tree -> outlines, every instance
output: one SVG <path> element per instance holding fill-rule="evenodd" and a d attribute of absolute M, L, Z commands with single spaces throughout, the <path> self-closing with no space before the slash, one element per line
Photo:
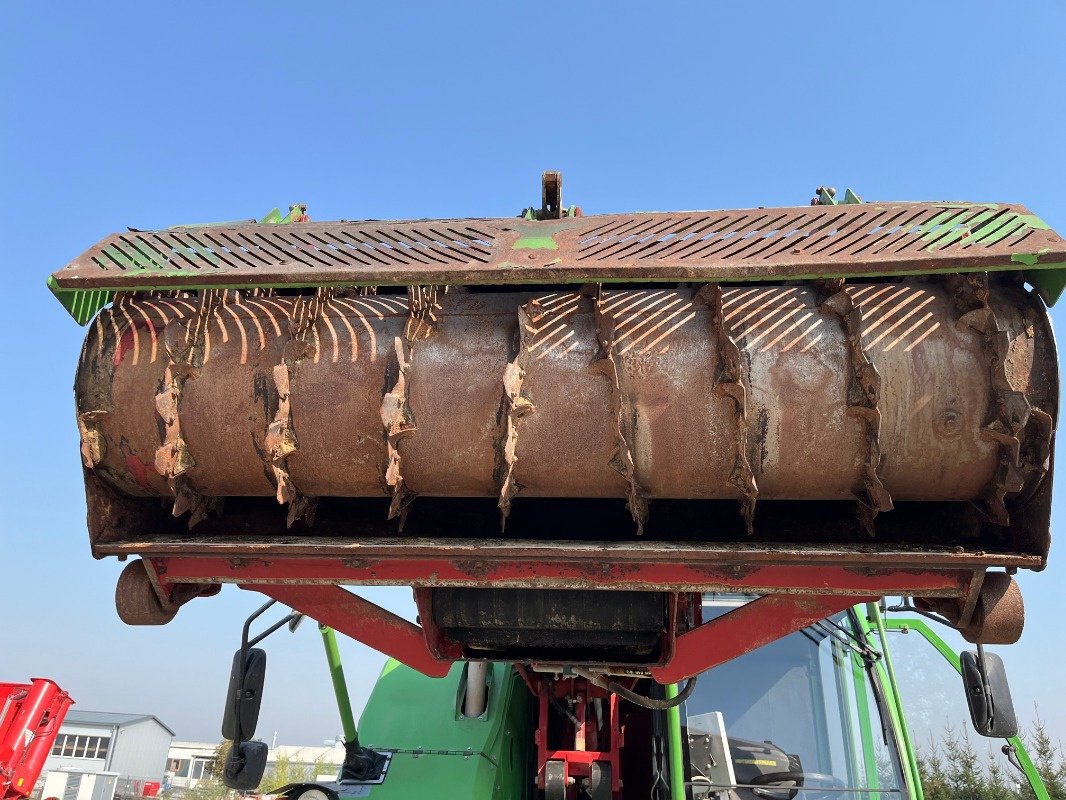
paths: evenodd
<path fill-rule="evenodd" d="M 1051 738 L 1042 719 L 1037 715 L 1032 730 L 1022 737 L 1038 771 L 1043 779 L 1049 794 L 1054 800 L 1066 800 L 1066 761 L 1061 744 L 1056 744 Z"/>
<path fill-rule="evenodd" d="M 918 767 L 926 800 L 1034 800 L 1034 795 L 1023 775 L 1007 763 L 999 748 L 999 740 L 990 741 L 986 758 L 982 760 L 966 731 L 947 728 L 937 742 L 930 741 L 929 745 L 917 753 Z M 1022 737 L 1052 800 L 1066 800 L 1066 757 L 1061 746 L 1052 740 L 1039 716 L 1031 731 Z"/>

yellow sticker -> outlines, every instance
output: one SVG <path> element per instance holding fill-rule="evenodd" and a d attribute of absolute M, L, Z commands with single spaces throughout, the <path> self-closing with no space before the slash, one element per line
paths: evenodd
<path fill-rule="evenodd" d="M 779 762 L 775 760 L 757 759 L 734 759 L 734 763 L 747 764 L 761 766 L 778 766 Z"/>

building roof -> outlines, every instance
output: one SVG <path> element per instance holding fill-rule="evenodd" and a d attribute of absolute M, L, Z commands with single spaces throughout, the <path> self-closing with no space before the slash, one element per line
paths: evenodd
<path fill-rule="evenodd" d="M 64 724 L 71 724 L 101 725 L 122 727 L 149 719 L 153 720 L 173 736 L 175 732 L 153 715 L 112 712 L 104 712 L 81 710 L 71 710 L 65 715 Z"/>

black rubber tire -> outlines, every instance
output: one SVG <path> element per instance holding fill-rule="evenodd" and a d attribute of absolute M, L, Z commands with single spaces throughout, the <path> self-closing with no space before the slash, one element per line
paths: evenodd
<path fill-rule="evenodd" d="M 564 762 L 557 760 L 550 760 L 545 765 L 545 785 L 544 796 L 545 800 L 566 800 L 566 771 Z"/>
<path fill-rule="evenodd" d="M 115 595 L 116 610 L 121 620 L 128 625 L 139 626 L 152 626 L 165 625 L 173 619 L 177 611 L 176 607 L 167 608 L 161 602 L 144 563 L 140 558 L 127 564 L 118 578 Z"/>
<path fill-rule="evenodd" d="M 587 791 L 588 795 L 591 800 L 612 800 L 612 774 L 610 764 L 601 762 L 593 762 L 591 766 L 589 785 Z"/>

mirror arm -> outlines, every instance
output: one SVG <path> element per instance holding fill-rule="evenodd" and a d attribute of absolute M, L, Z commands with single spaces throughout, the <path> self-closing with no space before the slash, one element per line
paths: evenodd
<path fill-rule="evenodd" d="M 1028 776 L 1024 767 L 1018 757 L 1017 750 L 1009 741 L 1001 747 L 1001 751 L 1011 765 L 1028 778 Z"/>
<path fill-rule="evenodd" d="M 287 625 L 291 625 L 297 618 L 301 618 L 304 616 L 298 612 L 293 612 L 283 618 L 247 643 L 249 647 L 255 646 L 274 632 Z"/>
<path fill-rule="evenodd" d="M 240 652 L 240 662 L 242 670 L 238 678 L 238 685 L 235 702 L 238 706 L 234 708 L 237 736 L 233 741 L 235 746 L 246 740 L 241 724 L 239 709 L 239 704 L 244 695 L 244 674 L 243 667 L 246 663 L 248 650 L 258 644 L 270 635 L 286 625 L 292 624 L 304 616 L 298 612 L 292 612 L 253 638 L 249 638 L 252 623 L 278 602 L 272 599 L 265 603 L 247 617 L 243 625 Z"/>
<path fill-rule="evenodd" d="M 247 698 L 247 678 L 249 666 L 249 656 L 265 652 L 252 649 L 274 632 L 287 625 L 293 632 L 304 617 L 301 613 L 292 611 L 254 637 L 250 636 L 253 623 L 278 602 L 272 598 L 247 617 L 242 627 L 240 648 L 235 655 L 234 667 L 235 685 L 232 697 L 228 699 L 227 714 L 232 714 L 233 722 L 231 748 L 224 767 L 223 781 L 229 788 L 243 790 L 254 788 L 261 781 L 268 751 L 265 743 L 249 741 L 247 737 L 255 731 L 244 731 L 242 708 Z M 225 734 L 227 726 L 224 715 L 223 728 Z"/>
<path fill-rule="evenodd" d="M 884 605 L 882 609 L 886 612 L 899 613 L 913 613 L 949 628 L 958 631 L 958 627 L 945 617 L 934 612 L 921 609 L 914 605 L 911 598 L 904 596 L 902 604 L 891 606 Z"/>
<path fill-rule="evenodd" d="M 262 639 L 266 634 L 258 637 L 253 641 L 249 641 L 250 628 L 254 621 L 273 606 L 278 601 L 270 600 L 264 604 L 246 618 L 243 626 L 239 661 L 241 668 L 238 678 L 238 685 L 234 700 L 235 706 L 233 710 L 237 734 L 233 742 L 233 747 L 238 747 L 241 742 L 245 741 L 244 732 L 241 725 L 240 703 L 244 696 L 244 688 L 245 666 L 247 662 L 247 653 L 250 647 Z"/>

